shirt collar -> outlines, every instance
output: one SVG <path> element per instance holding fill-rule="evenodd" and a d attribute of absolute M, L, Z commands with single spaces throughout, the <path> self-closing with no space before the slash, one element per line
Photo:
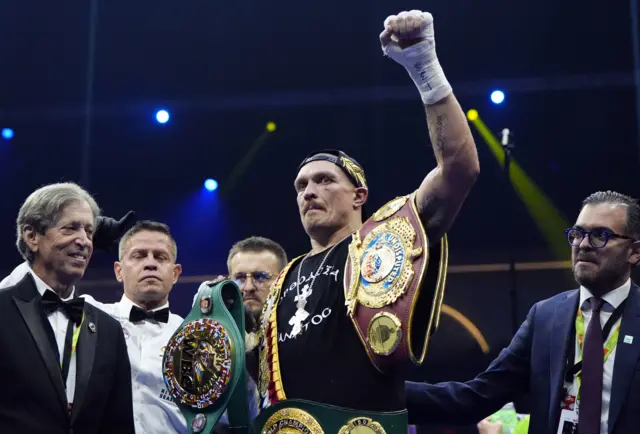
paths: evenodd
<path fill-rule="evenodd" d="M 130 313 L 133 306 L 136 306 L 146 311 L 142 306 L 139 306 L 128 298 L 124 293 L 119 303 L 120 311 L 121 315 L 128 317 L 129 313 Z M 169 303 L 168 302 L 158 308 L 152 309 L 153 312 L 169 307 Z"/>
<path fill-rule="evenodd" d="M 29 271 L 33 277 L 38 291 L 41 296 L 48 290 L 53 292 L 57 295 L 59 295 L 48 286 L 30 267 Z M 64 301 L 70 300 L 74 297 L 75 287 L 72 287 L 72 290 L 70 294 L 67 298 L 60 298 Z"/>
<path fill-rule="evenodd" d="M 609 292 L 602 297 L 602 299 L 612 306 L 615 310 L 628 296 L 630 291 L 631 283 L 630 277 L 626 282 L 617 288 Z M 580 288 L 580 306 L 584 306 L 584 302 L 594 296 L 591 292 L 582 285 Z"/>

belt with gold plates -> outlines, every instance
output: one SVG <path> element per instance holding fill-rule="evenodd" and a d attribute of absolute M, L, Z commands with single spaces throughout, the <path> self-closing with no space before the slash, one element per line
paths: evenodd
<path fill-rule="evenodd" d="M 383 206 L 352 236 L 344 276 L 345 308 L 373 365 L 382 373 L 395 376 L 402 375 L 410 365 L 422 365 L 425 359 L 430 338 L 438 326 L 444 294 L 448 261 L 448 244 L 446 235 L 434 246 L 429 246 L 428 238 L 418 213 L 414 194 L 395 198 Z M 374 431 L 381 426 L 385 432 L 407 431 L 406 413 L 372 413 L 368 416 L 353 411 L 316 403 L 287 399 L 281 379 L 278 350 L 277 309 L 283 284 L 289 272 L 301 257 L 297 257 L 288 264 L 273 284 L 262 314 L 261 327 L 259 383 L 262 413 L 254 422 L 254 429 L 263 433 L 267 429 L 274 429 L 268 423 L 268 418 L 277 414 L 278 409 L 305 412 L 296 414 L 310 416 L 327 432 L 338 433 L 343 428 L 350 433 L 350 426 L 371 425 Z M 324 415 L 335 411 L 335 419 Z M 332 427 L 330 432 L 323 422 Z"/>
<path fill-rule="evenodd" d="M 276 403 L 261 412 L 254 420 L 253 425 L 255 434 L 273 434 L 277 433 L 288 434 L 300 433 L 305 434 L 407 434 L 408 428 L 408 415 L 406 410 L 385 413 L 354 410 L 298 399 L 287 399 Z"/>
<path fill-rule="evenodd" d="M 223 281 L 219 283 L 204 282 L 199 288 L 197 298 L 190 312 L 166 346 L 163 359 L 163 376 L 167 389 L 186 420 L 189 433 L 210 434 L 226 409 L 231 431 L 241 434 L 250 432 L 249 409 L 247 397 L 247 382 L 244 333 L 245 333 L 245 314 L 242 295 L 237 285 L 231 281 Z"/>
<path fill-rule="evenodd" d="M 425 359 L 430 338 L 438 327 L 445 288 L 448 263 L 448 242 L 446 234 L 435 246 L 429 246 L 428 238 L 418 212 L 414 194 L 394 199 L 383 206 L 354 235 L 349 247 L 349 256 L 344 276 L 344 284 L 347 312 L 373 365 L 382 373 L 396 375 L 415 365 L 421 366 Z"/>

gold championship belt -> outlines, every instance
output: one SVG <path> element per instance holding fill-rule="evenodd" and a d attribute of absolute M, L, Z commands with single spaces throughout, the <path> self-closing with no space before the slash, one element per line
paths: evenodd
<path fill-rule="evenodd" d="M 374 366 L 383 373 L 394 374 L 410 363 L 421 365 L 425 358 L 430 337 L 438 326 L 445 285 L 448 260 L 448 247 L 446 235 L 431 249 L 415 203 L 415 194 L 394 199 L 381 208 L 353 235 L 344 276 L 344 286 L 347 311 Z"/>
<path fill-rule="evenodd" d="M 244 336 L 245 330 L 245 314 L 240 290 L 236 284 L 230 281 L 224 281 L 217 283 L 205 282 L 199 286 L 196 300 L 191 311 L 166 345 L 163 356 L 163 378 L 169 394 L 186 420 L 189 433 L 209 434 L 214 432 L 216 424 L 223 413 L 227 411 L 229 426 L 237 434 L 246 434 L 250 432 L 247 393 L 246 365 Z"/>

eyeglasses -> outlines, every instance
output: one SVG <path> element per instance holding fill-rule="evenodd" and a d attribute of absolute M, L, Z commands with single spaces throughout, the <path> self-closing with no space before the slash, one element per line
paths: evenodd
<path fill-rule="evenodd" d="M 251 278 L 257 286 L 263 285 L 269 281 L 273 276 L 267 272 L 263 271 L 255 271 L 250 273 L 237 273 L 233 276 L 233 280 L 237 282 L 239 286 L 246 285 L 247 279 Z"/>
<path fill-rule="evenodd" d="M 576 228 L 565 229 L 570 246 L 579 246 L 583 240 L 585 236 L 588 236 L 590 245 L 595 248 L 601 248 L 605 247 L 608 241 L 615 238 L 624 239 L 635 240 L 634 238 L 599 229 L 588 231 Z"/>

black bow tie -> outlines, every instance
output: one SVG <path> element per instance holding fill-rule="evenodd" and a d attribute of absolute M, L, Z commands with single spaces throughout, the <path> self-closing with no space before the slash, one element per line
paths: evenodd
<path fill-rule="evenodd" d="M 160 322 L 167 323 L 169 318 L 169 308 L 161 309 L 157 311 L 146 311 L 136 306 L 133 306 L 130 312 L 129 321 L 134 322 L 142 321 L 147 320 L 154 320 Z"/>
<path fill-rule="evenodd" d="M 52 291 L 46 290 L 42 296 L 41 303 L 47 315 L 59 310 L 63 311 L 70 319 L 74 321 L 77 326 L 82 322 L 84 303 L 84 298 L 76 297 L 68 301 L 64 301 L 56 294 Z"/>

